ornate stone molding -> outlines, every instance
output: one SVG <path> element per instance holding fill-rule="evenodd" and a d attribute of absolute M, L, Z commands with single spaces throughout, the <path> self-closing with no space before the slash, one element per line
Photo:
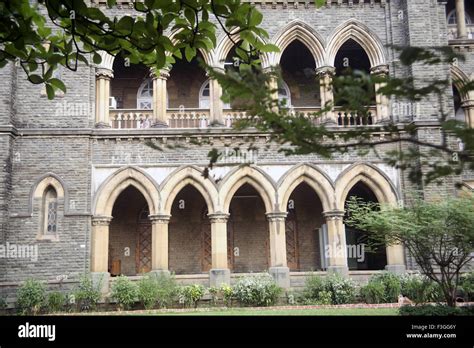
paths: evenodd
<path fill-rule="evenodd" d="M 231 214 L 223 213 L 218 213 L 220 212 L 216 213 L 208 214 L 209 220 L 210 218 L 211 223 L 225 223 L 227 222 L 230 215 Z"/>
<path fill-rule="evenodd" d="M 462 108 L 468 108 L 466 109 L 474 108 L 474 100 L 466 100 L 462 102 L 461 105 Z"/>
<path fill-rule="evenodd" d="M 267 216 L 268 221 L 273 222 L 281 221 L 285 221 L 285 220 L 287 216 L 287 212 L 269 212 L 271 213 L 266 213 L 266 218 Z"/>
<path fill-rule="evenodd" d="M 109 69 L 103 68 L 96 68 L 96 70 L 95 74 L 97 78 L 105 78 L 112 79 L 114 76 L 113 71 Z"/>
<path fill-rule="evenodd" d="M 109 226 L 110 223 L 113 218 L 114 217 L 104 216 L 93 216 L 92 219 L 92 226 Z"/>
<path fill-rule="evenodd" d="M 334 210 L 330 211 L 327 211 L 323 212 L 323 216 L 327 219 L 334 220 L 342 220 L 345 214 L 345 212 L 340 210 Z"/>
<path fill-rule="evenodd" d="M 170 70 L 166 68 L 163 68 L 158 71 L 154 69 L 151 69 L 151 76 L 154 80 L 155 78 L 158 79 L 167 80 L 170 76 Z"/>
<path fill-rule="evenodd" d="M 389 71 L 389 67 L 387 64 L 383 64 L 381 65 L 375 66 L 370 69 L 371 74 L 374 75 L 388 75 Z"/>
<path fill-rule="evenodd" d="M 315 71 L 316 75 L 321 78 L 327 75 L 331 76 L 330 77 L 334 76 L 336 71 L 335 67 L 329 66 L 321 66 L 323 67 L 316 68 Z"/>
<path fill-rule="evenodd" d="M 149 215 L 149 219 L 151 220 L 152 224 L 168 224 L 170 220 L 171 216 L 172 215 L 162 214 L 158 214 L 154 215 Z"/>

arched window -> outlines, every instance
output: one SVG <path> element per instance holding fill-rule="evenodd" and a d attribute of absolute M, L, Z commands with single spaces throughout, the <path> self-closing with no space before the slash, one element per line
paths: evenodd
<path fill-rule="evenodd" d="M 210 107 L 210 81 L 206 80 L 202 85 L 200 89 L 199 96 L 199 108 L 202 109 L 209 109 Z"/>
<path fill-rule="evenodd" d="M 457 24 L 456 11 L 455 9 L 448 14 L 447 19 L 448 25 L 453 25 Z M 472 21 L 468 13 L 466 11 L 465 14 L 465 21 L 468 25 L 472 23 Z"/>
<path fill-rule="evenodd" d="M 56 235 L 57 231 L 57 215 L 58 205 L 57 192 L 52 186 L 48 186 L 43 195 L 42 206 L 42 235 Z"/>
<path fill-rule="evenodd" d="M 278 90 L 278 99 L 280 103 L 284 103 L 286 107 L 291 107 L 291 94 L 288 86 L 284 81 L 280 81 L 279 83 Z"/>
<path fill-rule="evenodd" d="M 153 95 L 153 82 L 151 78 L 147 78 L 140 86 L 138 90 L 137 97 L 137 109 L 144 109 L 148 110 L 152 109 Z"/>

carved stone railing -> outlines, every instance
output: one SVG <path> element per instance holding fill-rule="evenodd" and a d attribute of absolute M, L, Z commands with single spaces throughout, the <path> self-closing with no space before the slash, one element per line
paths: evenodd
<path fill-rule="evenodd" d="M 448 40 L 456 40 L 458 37 L 457 30 L 457 26 L 455 25 L 448 25 Z M 468 25 L 466 25 L 467 33 L 467 38 L 471 40 L 474 40 L 474 25 L 472 24 Z"/>
<path fill-rule="evenodd" d="M 349 112 L 336 109 L 334 112 L 335 122 L 338 126 L 343 127 L 349 127 L 366 126 L 375 125 L 378 121 L 376 110 L 376 106 L 370 107 L 367 115 L 360 115 L 356 112 Z"/>
<path fill-rule="evenodd" d="M 207 128 L 209 124 L 210 114 L 210 109 L 199 109 L 167 109 L 167 123 L 170 128 Z"/>
<path fill-rule="evenodd" d="M 134 129 L 147 128 L 151 127 L 153 120 L 153 110 L 122 109 L 111 109 L 109 114 L 110 124 L 111 127 L 117 129 Z"/>

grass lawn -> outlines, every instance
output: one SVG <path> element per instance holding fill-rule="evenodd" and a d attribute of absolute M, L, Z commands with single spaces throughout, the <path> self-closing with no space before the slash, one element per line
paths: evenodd
<path fill-rule="evenodd" d="M 306 309 L 258 309 L 260 310 L 241 308 L 232 308 L 228 309 L 198 309 L 194 311 L 178 312 L 166 311 L 168 312 L 149 310 L 151 311 L 125 312 L 120 313 L 114 312 L 108 312 L 107 315 L 143 315 L 166 316 L 367 316 L 371 315 L 376 316 L 394 316 L 398 315 L 398 308 L 324 308 L 316 309 L 312 308 Z"/>

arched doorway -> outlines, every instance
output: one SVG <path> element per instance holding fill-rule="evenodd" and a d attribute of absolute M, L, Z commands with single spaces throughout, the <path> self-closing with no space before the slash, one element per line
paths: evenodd
<path fill-rule="evenodd" d="M 132 185 L 123 190 L 115 201 L 112 212 L 113 219 L 110 224 L 109 231 L 109 252 L 108 271 L 113 277 L 121 274 L 131 276 L 145 273 L 151 271 L 151 223 L 148 217 L 149 213 L 149 209 L 146 201 L 142 194 Z"/>
<path fill-rule="evenodd" d="M 287 210 L 288 214 L 286 218 L 285 226 L 286 238 L 287 262 L 290 271 L 312 271 L 321 269 L 321 253 L 320 236 L 322 225 L 324 224 L 322 203 L 317 195 L 309 185 L 304 182 L 296 187 L 291 194 L 288 203 Z"/>
<path fill-rule="evenodd" d="M 235 193 L 230 203 L 230 208 L 231 218 L 228 224 L 228 229 L 232 230 L 232 239 L 229 244 L 233 245 L 233 271 L 237 273 L 260 272 L 267 270 L 269 266 L 269 260 L 270 256 L 269 249 L 269 236 L 268 223 L 265 214 L 265 206 L 262 199 L 254 187 L 249 184 L 243 184 Z"/>
<path fill-rule="evenodd" d="M 171 208 L 171 218 L 169 224 L 169 270 L 177 274 L 196 274 L 208 272 L 212 264 L 211 243 L 211 227 L 209 219 L 207 215 L 208 209 L 206 202 L 199 191 L 193 185 L 187 185 L 176 195 Z"/>
<path fill-rule="evenodd" d="M 375 245 L 372 250 L 368 250 L 368 243 L 369 237 L 366 231 L 356 229 L 347 225 L 345 225 L 346 234 L 347 258 L 349 270 L 381 270 L 385 269 L 387 262 L 386 245 Z M 347 196 L 346 200 L 346 204 L 353 196 L 365 202 L 379 203 L 374 193 L 368 186 L 361 182 L 358 182 L 352 187 Z"/>

